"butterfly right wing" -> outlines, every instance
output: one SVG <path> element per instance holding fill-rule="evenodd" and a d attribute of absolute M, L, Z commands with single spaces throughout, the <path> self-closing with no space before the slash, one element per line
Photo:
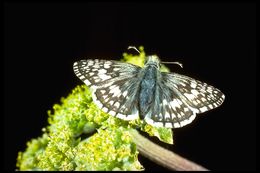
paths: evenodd
<path fill-rule="evenodd" d="M 173 90 L 178 93 L 179 97 L 186 103 L 191 107 L 192 107 L 197 110 L 198 113 L 202 113 L 209 110 L 213 109 L 219 106 L 224 102 L 225 96 L 220 90 L 204 82 L 199 81 L 187 76 L 175 73 L 163 73 L 163 82 L 164 80 L 166 85 L 167 85 Z"/>
<path fill-rule="evenodd" d="M 150 111 L 148 115 L 145 116 L 145 121 L 149 124 L 160 127 L 176 128 L 185 126 L 193 121 L 198 113 L 201 113 L 215 108 L 219 106 L 223 103 L 225 97 L 223 93 L 215 87 L 194 79 L 187 76 L 174 73 L 161 73 L 161 76 L 159 78 L 156 91 L 157 98 L 155 100 L 154 109 Z"/>
<path fill-rule="evenodd" d="M 74 66 L 73 66 L 75 74 L 88 86 L 92 89 L 92 97 L 95 104 L 101 109 L 111 115 L 126 120 L 130 120 L 138 118 L 139 116 L 136 99 L 136 95 L 138 91 L 136 87 L 140 81 L 138 77 L 139 72 L 141 68 L 137 66 L 128 63 L 124 63 L 116 61 L 104 60 L 94 59 L 96 60 L 82 60 L 74 63 Z"/>

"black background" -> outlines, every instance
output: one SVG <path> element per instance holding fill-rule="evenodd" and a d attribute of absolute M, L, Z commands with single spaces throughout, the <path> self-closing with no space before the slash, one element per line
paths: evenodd
<path fill-rule="evenodd" d="M 119 59 L 125 51 L 136 53 L 126 49 L 130 45 L 143 45 L 147 54 L 156 54 L 164 61 L 180 61 L 185 65 L 183 69 L 175 65 L 170 66 L 171 70 L 206 82 L 218 88 L 225 94 L 226 98 L 222 106 L 197 117 L 193 123 L 182 128 L 174 130 L 175 146 L 159 143 L 181 155 L 212 170 L 254 170 L 256 166 L 256 52 L 256 5 L 241 3 L 232 4 L 202 3 L 127 3 L 99 3 L 74 4 L 66 3 L 61 4 L 57 3 L 5 3 L 4 8 L 4 114 L 4 151 L 5 169 L 14 170 L 18 151 L 24 151 L 26 147 L 26 142 L 41 135 L 41 128 L 47 125 L 47 110 L 51 109 L 54 103 L 58 103 L 61 97 L 67 95 L 76 85 L 83 84 L 74 74 L 72 68 L 73 62 L 85 58 Z M 163 168 L 140 156 L 141 163 L 149 170 L 155 169 L 163 170 Z M 157 141 L 154 137 L 153 141 Z"/>

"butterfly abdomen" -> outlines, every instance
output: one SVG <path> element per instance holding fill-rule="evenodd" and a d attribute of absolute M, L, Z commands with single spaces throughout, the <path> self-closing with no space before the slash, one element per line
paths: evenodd
<path fill-rule="evenodd" d="M 143 76 L 140 83 L 139 98 L 139 104 L 140 118 L 143 119 L 146 114 L 147 114 L 151 107 L 153 102 L 154 102 L 156 85 L 157 73 L 157 68 L 156 68 L 153 66 L 149 66 L 144 69 L 143 70 Z"/>

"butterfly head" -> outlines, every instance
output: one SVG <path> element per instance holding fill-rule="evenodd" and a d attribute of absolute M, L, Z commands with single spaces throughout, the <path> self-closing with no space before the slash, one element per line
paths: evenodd
<path fill-rule="evenodd" d="M 159 69 L 160 67 L 160 60 L 158 56 L 154 55 L 149 55 L 151 56 L 147 56 L 145 63 L 145 66 L 154 66 Z"/>

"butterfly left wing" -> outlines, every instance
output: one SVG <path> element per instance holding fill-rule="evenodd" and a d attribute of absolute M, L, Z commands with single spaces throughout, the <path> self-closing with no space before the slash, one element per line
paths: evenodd
<path fill-rule="evenodd" d="M 131 64 L 114 61 L 102 60 L 96 59 L 94 60 L 82 60 L 74 63 L 73 67 L 75 73 L 85 84 L 91 88 L 92 92 L 92 97 L 95 104 L 101 109 L 111 115 L 126 120 L 130 120 L 138 118 L 139 116 L 136 100 L 135 100 L 137 92 L 136 87 L 139 81 L 138 75 L 141 68 L 137 66 Z"/>
<path fill-rule="evenodd" d="M 145 121 L 149 124 L 155 126 L 162 127 L 175 128 L 182 127 L 192 122 L 195 118 L 196 114 L 204 112 L 219 106 L 223 103 L 225 97 L 223 93 L 219 90 L 210 85 L 191 78 L 186 76 L 175 73 L 161 73 L 160 79 L 158 82 L 156 91 L 157 99 L 156 97 L 153 109 L 145 116 Z"/>

